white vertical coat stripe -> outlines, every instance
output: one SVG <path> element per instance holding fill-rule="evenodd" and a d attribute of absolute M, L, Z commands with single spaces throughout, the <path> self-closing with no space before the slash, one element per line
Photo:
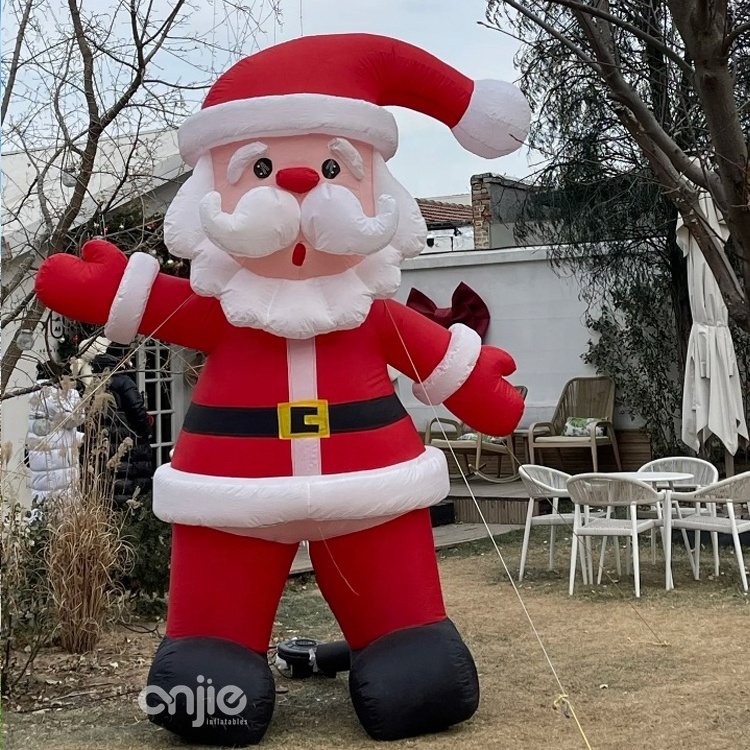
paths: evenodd
<path fill-rule="evenodd" d="M 287 339 L 287 356 L 289 395 L 289 401 L 304 401 L 317 399 L 317 375 L 315 341 L 314 337 L 306 339 Z M 321 461 L 320 438 L 291 438 L 292 464 L 293 476 L 312 476 L 321 474 Z"/>

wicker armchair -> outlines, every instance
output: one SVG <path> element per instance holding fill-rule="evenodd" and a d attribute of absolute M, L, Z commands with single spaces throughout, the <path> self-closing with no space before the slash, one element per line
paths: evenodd
<path fill-rule="evenodd" d="M 490 437 L 473 431 L 470 427 L 451 419 L 436 417 L 428 422 L 425 438 L 425 443 L 441 449 L 458 461 L 458 457 L 462 456 L 465 463 L 465 472 L 459 468 L 459 473 L 450 475 L 452 479 L 475 475 L 491 482 L 502 483 L 517 480 L 520 460 L 514 454 L 512 448 L 512 436 L 504 436 Z M 497 476 L 493 478 L 483 473 L 486 460 L 491 455 L 497 456 Z M 501 477 L 502 457 L 507 457 L 510 465 L 510 474 Z M 514 386 L 525 400 L 527 394 L 527 386 Z"/>
<path fill-rule="evenodd" d="M 613 424 L 615 385 L 610 377 L 576 377 L 565 384 L 551 421 L 531 423 L 527 433 L 529 457 L 530 464 L 543 464 L 542 451 L 550 449 L 577 448 L 590 451 L 592 459 L 593 472 L 599 471 L 599 449 L 608 445 L 612 448 L 617 467 L 620 471 L 622 467 Z M 567 421 L 572 418 L 589 420 L 585 434 L 577 435 L 564 435 Z"/>

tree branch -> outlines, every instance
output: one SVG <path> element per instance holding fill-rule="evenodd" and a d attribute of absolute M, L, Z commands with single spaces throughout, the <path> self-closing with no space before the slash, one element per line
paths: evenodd
<path fill-rule="evenodd" d="M 14 389 L 11 391 L 4 391 L 0 392 L 0 401 L 7 400 L 40 391 L 43 386 L 40 384 L 34 384 L 36 385 Z"/>
<path fill-rule="evenodd" d="M 738 38 L 744 34 L 750 31 L 750 22 L 747 22 L 734 28 L 725 38 L 722 51 L 723 51 L 724 55 L 728 55 L 733 45 Z"/>
<path fill-rule="evenodd" d="M 14 48 L 4 89 L 2 103 L 0 110 L 0 123 L 4 123 L 16 78 L 18 72 L 21 49 L 23 45 L 24 38 L 31 14 L 33 0 L 26 0 L 26 2 L 16 37 Z"/>
<path fill-rule="evenodd" d="M 601 64 L 601 75 L 612 93 L 614 99 L 631 110 L 645 132 L 666 155 L 677 170 L 693 182 L 707 190 L 714 196 L 720 208 L 726 207 L 726 198 L 720 181 L 716 175 L 704 173 L 687 155 L 660 124 L 650 109 L 637 92 L 630 86 L 613 56 L 611 49 L 612 44 L 611 29 L 606 25 L 593 24 L 589 15 L 583 12 L 575 11 L 576 16 L 593 49 L 597 59 Z"/>
<path fill-rule="evenodd" d="M 149 40 L 157 39 L 149 53 L 144 55 L 142 45 L 136 42 L 137 52 L 139 62 L 138 71 L 125 91 L 115 104 L 106 111 L 102 117 L 103 128 L 107 126 L 119 113 L 133 97 L 142 83 L 148 65 L 167 39 L 171 27 L 182 8 L 186 0 L 178 0 L 167 18 L 163 23 L 158 32 L 151 36 Z"/>
<path fill-rule="evenodd" d="M 596 71 L 601 74 L 598 61 L 586 54 L 585 51 L 576 45 L 566 36 L 549 23 L 519 2 L 515 0 L 503 0 L 503 3 L 510 6 L 544 30 L 552 37 L 561 43 L 572 52 L 577 57 Z"/>
<path fill-rule="evenodd" d="M 75 42 L 77 43 L 83 64 L 84 95 L 87 103 L 89 122 L 89 132 L 100 127 L 98 106 L 96 101 L 93 78 L 94 74 L 94 58 L 83 27 L 77 0 L 68 0 L 68 5 L 75 34 Z"/>
<path fill-rule="evenodd" d="M 618 111 L 621 121 L 638 144 L 668 195 L 677 208 L 687 229 L 695 239 L 720 287 L 723 299 L 732 318 L 750 333 L 750 319 L 748 315 L 747 300 L 730 266 L 723 247 L 700 207 L 697 192 L 683 180 L 659 146 L 644 132 L 639 122 L 623 107 Z"/>
<path fill-rule="evenodd" d="M 657 49 L 672 61 L 687 74 L 692 75 L 693 69 L 689 63 L 672 49 L 663 43 L 660 39 L 615 15 L 594 5 L 580 2 L 576 0 L 552 0 L 557 6 L 563 6 L 587 15 L 599 18 L 606 21 L 610 24 L 618 27 L 629 33 Z"/>
<path fill-rule="evenodd" d="M 18 331 L 3 354 L 0 369 L 0 393 L 4 393 L 13 371 L 23 352 L 17 344 L 18 333 L 22 330 L 35 331 L 39 324 L 45 309 L 40 300 L 36 297 L 27 309 L 22 320 Z"/>
<path fill-rule="evenodd" d="M 35 295 L 35 291 L 32 290 L 31 292 L 27 293 L 25 297 L 0 321 L 0 330 L 6 327 L 10 323 L 14 321 L 27 305 L 31 302 Z"/>

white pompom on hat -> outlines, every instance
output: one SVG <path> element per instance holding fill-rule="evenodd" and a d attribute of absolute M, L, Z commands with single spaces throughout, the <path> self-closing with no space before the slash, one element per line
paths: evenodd
<path fill-rule="evenodd" d="M 320 133 L 371 143 L 386 160 L 395 155 L 398 139 L 395 119 L 384 107 L 397 104 L 426 114 L 449 126 L 461 146 L 485 159 L 501 156 L 520 148 L 530 125 L 530 109 L 522 93 L 514 85 L 498 80 L 474 81 L 420 48 L 395 39 L 370 34 L 345 34 L 303 37 L 268 48 L 238 62 L 218 79 L 210 90 L 200 111 L 186 120 L 179 130 L 180 150 L 185 161 L 192 167 L 210 148 L 254 138 Z"/>

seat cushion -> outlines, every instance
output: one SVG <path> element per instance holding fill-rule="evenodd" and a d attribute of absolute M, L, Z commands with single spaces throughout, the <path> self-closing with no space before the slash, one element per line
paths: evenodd
<path fill-rule="evenodd" d="M 482 434 L 482 442 L 487 443 L 504 444 L 505 442 L 504 438 L 500 437 L 493 437 L 488 435 Z M 467 432 L 460 436 L 459 440 L 466 441 L 476 441 L 477 437 L 477 432 Z"/>
<path fill-rule="evenodd" d="M 581 417 L 569 417 L 565 422 L 561 435 L 567 437 L 578 437 L 589 436 L 590 425 L 595 422 L 603 420 L 603 418 L 589 417 L 591 418 Z M 596 427 L 596 433 L 597 437 L 604 436 L 604 427 Z"/>
<path fill-rule="evenodd" d="M 586 447 L 590 446 L 591 442 L 589 437 L 543 436 L 534 437 L 534 444 L 544 444 L 548 447 Z M 594 441 L 598 445 L 607 445 L 611 444 L 610 438 L 606 436 L 601 437 L 597 436 Z"/>

